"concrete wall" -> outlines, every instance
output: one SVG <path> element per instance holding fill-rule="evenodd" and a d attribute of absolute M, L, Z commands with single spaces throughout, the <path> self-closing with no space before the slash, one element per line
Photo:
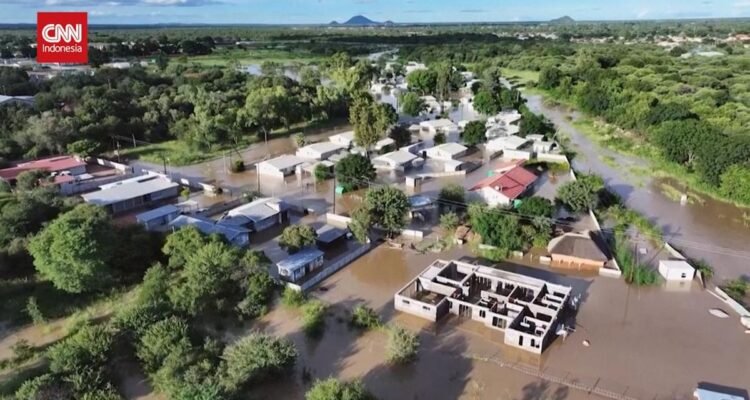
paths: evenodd
<path fill-rule="evenodd" d="M 444 298 L 438 305 L 429 304 L 398 294 L 394 295 L 394 308 L 399 311 L 411 314 L 428 320 L 434 322 L 436 322 L 440 316 L 438 311 L 440 305 L 446 302 Z M 444 310 L 445 306 L 442 307 Z"/>
<path fill-rule="evenodd" d="M 423 232 L 418 230 L 405 229 L 401 231 L 401 235 L 408 239 L 413 240 L 422 240 L 424 235 L 424 233 Z"/>
<path fill-rule="evenodd" d="M 115 169 L 119 171 L 125 173 L 129 173 L 131 174 L 135 172 L 132 167 L 128 165 L 100 158 L 95 157 L 90 160 L 99 165 Z"/>
<path fill-rule="evenodd" d="M 564 163 L 568 164 L 569 162 L 566 156 L 562 154 L 539 153 L 537 153 L 535 158 L 540 161 L 560 163 Z"/>
<path fill-rule="evenodd" d="M 504 149 L 503 152 L 503 156 L 507 158 L 515 159 L 519 159 L 530 160 L 532 157 L 532 153 L 527 151 L 519 150 Z"/>
<path fill-rule="evenodd" d="M 339 227 L 344 227 L 342 228 L 348 227 L 352 220 L 350 217 L 343 216 L 336 214 L 328 213 L 324 216 L 326 217 L 326 222 L 331 225 Z"/>
<path fill-rule="evenodd" d="M 121 174 L 108 177 L 76 182 L 71 182 L 60 184 L 60 193 L 67 196 L 82 193 L 96 189 L 101 185 L 107 184 L 134 177 L 131 173 Z"/>

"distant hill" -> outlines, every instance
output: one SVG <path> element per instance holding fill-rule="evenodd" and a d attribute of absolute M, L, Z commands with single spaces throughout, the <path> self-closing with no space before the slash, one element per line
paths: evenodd
<path fill-rule="evenodd" d="M 336 21 L 331 22 L 330 25 L 358 26 L 381 25 L 379 22 L 373 21 L 366 17 L 361 15 L 358 15 L 351 18 L 343 23 L 339 23 Z"/>
<path fill-rule="evenodd" d="M 571 24 L 575 23 L 575 20 L 569 16 L 562 16 L 564 17 L 557 18 L 550 21 L 551 24 Z"/>

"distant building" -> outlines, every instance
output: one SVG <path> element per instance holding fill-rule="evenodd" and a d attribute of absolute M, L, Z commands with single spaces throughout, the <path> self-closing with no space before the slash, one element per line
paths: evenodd
<path fill-rule="evenodd" d="M 438 133 L 442 133 L 445 137 L 445 142 L 457 142 L 459 138 L 459 127 L 449 119 L 437 119 L 435 120 L 421 121 L 419 134 L 421 139 L 431 144 L 434 143 L 434 138 Z"/>
<path fill-rule="evenodd" d="M 609 258 L 607 254 L 603 249 L 598 242 L 599 238 L 594 238 L 590 232 L 579 233 L 571 232 L 552 239 L 547 246 L 547 250 L 550 255 L 553 266 L 563 268 L 570 268 L 580 270 L 597 270 L 604 268 Z"/>
<path fill-rule="evenodd" d="M 35 103 L 35 99 L 34 96 L 10 96 L 0 95 L 0 106 L 11 105 L 20 105 L 29 107 L 33 107 Z"/>
<path fill-rule="evenodd" d="M 424 63 L 420 63 L 412 61 L 409 61 L 404 67 L 406 75 L 407 75 L 415 71 L 428 69 L 426 65 Z"/>
<path fill-rule="evenodd" d="M 177 197 L 179 192 L 179 185 L 167 178 L 159 175 L 144 175 L 100 186 L 100 190 L 81 195 L 85 202 L 105 207 L 111 213 L 116 214 L 124 212 L 165 200 Z"/>
<path fill-rule="evenodd" d="M 489 206 L 508 206 L 514 201 L 530 191 L 538 179 L 536 175 L 524 168 L 522 162 L 517 162 L 516 165 L 504 170 L 492 172 L 496 174 L 482 180 L 475 185 L 470 190 L 477 193 Z"/>
<path fill-rule="evenodd" d="M 306 162 L 306 160 L 297 156 L 291 155 L 283 155 L 272 159 L 260 162 L 257 165 L 257 172 L 262 175 L 266 175 L 281 178 L 295 173 L 298 167 Z"/>
<path fill-rule="evenodd" d="M 324 262 L 324 253 L 317 249 L 303 249 L 296 253 L 277 263 L 279 275 L 282 279 L 292 282 L 297 282 L 307 275 L 323 266 Z"/>
<path fill-rule="evenodd" d="M 391 170 L 404 170 L 413 167 L 421 166 L 424 160 L 410 152 L 399 150 L 393 152 L 382 155 L 372 159 L 372 163 L 375 168 Z"/>
<path fill-rule="evenodd" d="M 220 219 L 219 223 L 225 225 L 247 228 L 252 232 L 259 232 L 283 223 L 288 220 L 288 204 L 276 198 L 261 198 L 253 201 L 230 210 Z"/>
<path fill-rule="evenodd" d="M 571 288 L 523 275 L 489 267 L 474 265 L 458 261 L 435 260 L 432 264 L 398 292 L 394 296 L 394 309 L 436 322 L 449 313 L 483 323 L 489 329 L 504 332 L 504 344 L 534 353 L 539 354 L 552 342 L 558 330 L 560 314 L 566 306 L 571 294 Z"/>
<path fill-rule="evenodd" d="M 345 146 L 331 141 L 316 143 L 299 148 L 296 153 L 296 157 L 321 161 L 326 160 L 333 155 L 346 150 L 348 146 Z"/>
<path fill-rule="evenodd" d="M 26 171 L 39 170 L 55 175 L 69 175 L 73 176 L 85 174 L 87 164 L 83 161 L 73 156 L 55 156 L 24 162 L 18 163 L 12 167 L 6 168 L 0 170 L 0 177 L 14 185 L 16 179 L 19 174 Z"/>
<path fill-rule="evenodd" d="M 250 230 L 246 228 L 242 227 L 220 224 L 213 220 L 206 218 L 194 216 L 180 215 L 168 224 L 173 229 L 180 229 L 186 226 L 192 226 L 207 235 L 217 234 L 222 236 L 226 242 L 238 247 L 244 247 L 248 245 L 250 241 Z"/>
<path fill-rule="evenodd" d="M 516 150 L 520 149 L 526 145 L 529 141 L 525 138 L 517 136 L 511 135 L 512 136 L 499 137 L 491 140 L 486 143 L 485 148 L 490 152 L 499 152 L 507 150 Z"/>
<path fill-rule="evenodd" d="M 453 160 L 462 156 L 465 155 L 468 149 L 467 147 L 457 143 L 446 143 L 424 150 L 424 152 L 427 158 L 435 159 L 440 160 Z"/>
<path fill-rule="evenodd" d="M 344 147 L 345 148 L 351 148 L 354 144 L 354 138 L 355 136 L 354 131 L 344 132 L 339 134 L 333 135 L 329 137 L 329 141 Z"/>

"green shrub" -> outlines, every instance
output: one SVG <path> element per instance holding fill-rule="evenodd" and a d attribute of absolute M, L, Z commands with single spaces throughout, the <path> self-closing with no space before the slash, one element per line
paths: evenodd
<path fill-rule="evenodd" d="M 102 366 L 108 361 L 110 351 L 114 337 L 113 331 L 104 326 L 85 326 L 63 341 L 51 347 L 47 354 L 50 362 L 50 371 L 57 373 L 68 373 L 72 374 L 81 373 L 85 370 L 91 368 L 97 368 Z"/>
<path fill-rule="evenodd" d="M 420 342 L 418 335 L 401 327 L 393 326 L 388 331 L 389 339 L 387 349 L 387 354 L 389 362 L 396 364 L 404 364 L 414 360 L 416 358 Z"/>
<path fill-rule="evenodd" d="M 312 300 L 305 303 L 302 307 L 302 328 L 305 333 L 310 336 L 316 336 L 321 334 L 324 326 L 325 320 L 326 305 L 322 302 L 317 300 Z"/>
<path fill-rule="evenodd" d="M 368 393 L 361 381 L 341 382 L 334 378 L 316 381 L 312 388 L 305 394 L 305 400 L 370 400 L 375 398 Z"/>
<path fill-rule="evenodd" d="M 352 318 L 351 322 L 353 326 L 364 329 L 378 328 L 381 324 L 379 316 L 374 310 L 364 305 L 359 304 L 353 309 Z"/>
<path fill-rule="evenodd" d="M 302 305 L 306 302 L 306 298 L 305 294 L 300 291 L 295 290 L 287 287 L 283 291 L 281 300 L 283 305 L 290 307 L 298 307 Z"/>
<path fill-rule="evenodd" d="M 750 289 L 750 284 L 747 280 L 740 278 L 727 281 L 722 287 L 722 288 L 731 298 L 740 303 L 744 303 L 744 298 Z"/>
<path fill-rule="evenodd" d="M 246 168 L 243 160 L 236 160 L 231 163 L 230 169 L 232 173 L 237 173 L 245 171 Z"/>
<path fill-rule="evenodd" d="M 45 320 L 44 316 L 39 308 L 38 304 L 35 297 L 31 296 L 28 300 L 26 306 L 26 312 L 31 319 L 34 324 L 37 325 L 44 324 Z"/>
<path fill-rule="evenodd" d="M 253 333 L 225 348 L 221 357 L 223 361 L 222 385 L 230 391 L 236 391 L 248 383 L 261 380 L 266 377 L 278 374 L 292 367 L 297 356 L 296 347 L 290 342 L 260 333 Z"/>

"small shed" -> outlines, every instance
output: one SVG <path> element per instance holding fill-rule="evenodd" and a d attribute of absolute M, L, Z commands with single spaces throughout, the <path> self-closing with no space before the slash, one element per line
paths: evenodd
<path fill-rule="evenodd" d="M 296 282 L 309 273 L 323 266 L 324 262 L 324 253 L 317 249 L 303 249 L 296 253 L 277 263 L 278 272 L 281 277 L 287 281 Z"/>
<path fill-rule="evenodd" d="M 138 223 L 143 225 L 145 229 L 149 230 L 166 225 L 181 214 L 181 209 L 174 205 L 164 205 L 166 206 L 159 207 L 140 214 L 136 215 L 136 219 Z"/>
<path fill-rule="evenodd" d="M 689 263 L 684 260 L 659 260 L 658 272 L 669 282 L 681 281 L 683 282 L 692 280 L 695 274 L 695 270 Z"/>

